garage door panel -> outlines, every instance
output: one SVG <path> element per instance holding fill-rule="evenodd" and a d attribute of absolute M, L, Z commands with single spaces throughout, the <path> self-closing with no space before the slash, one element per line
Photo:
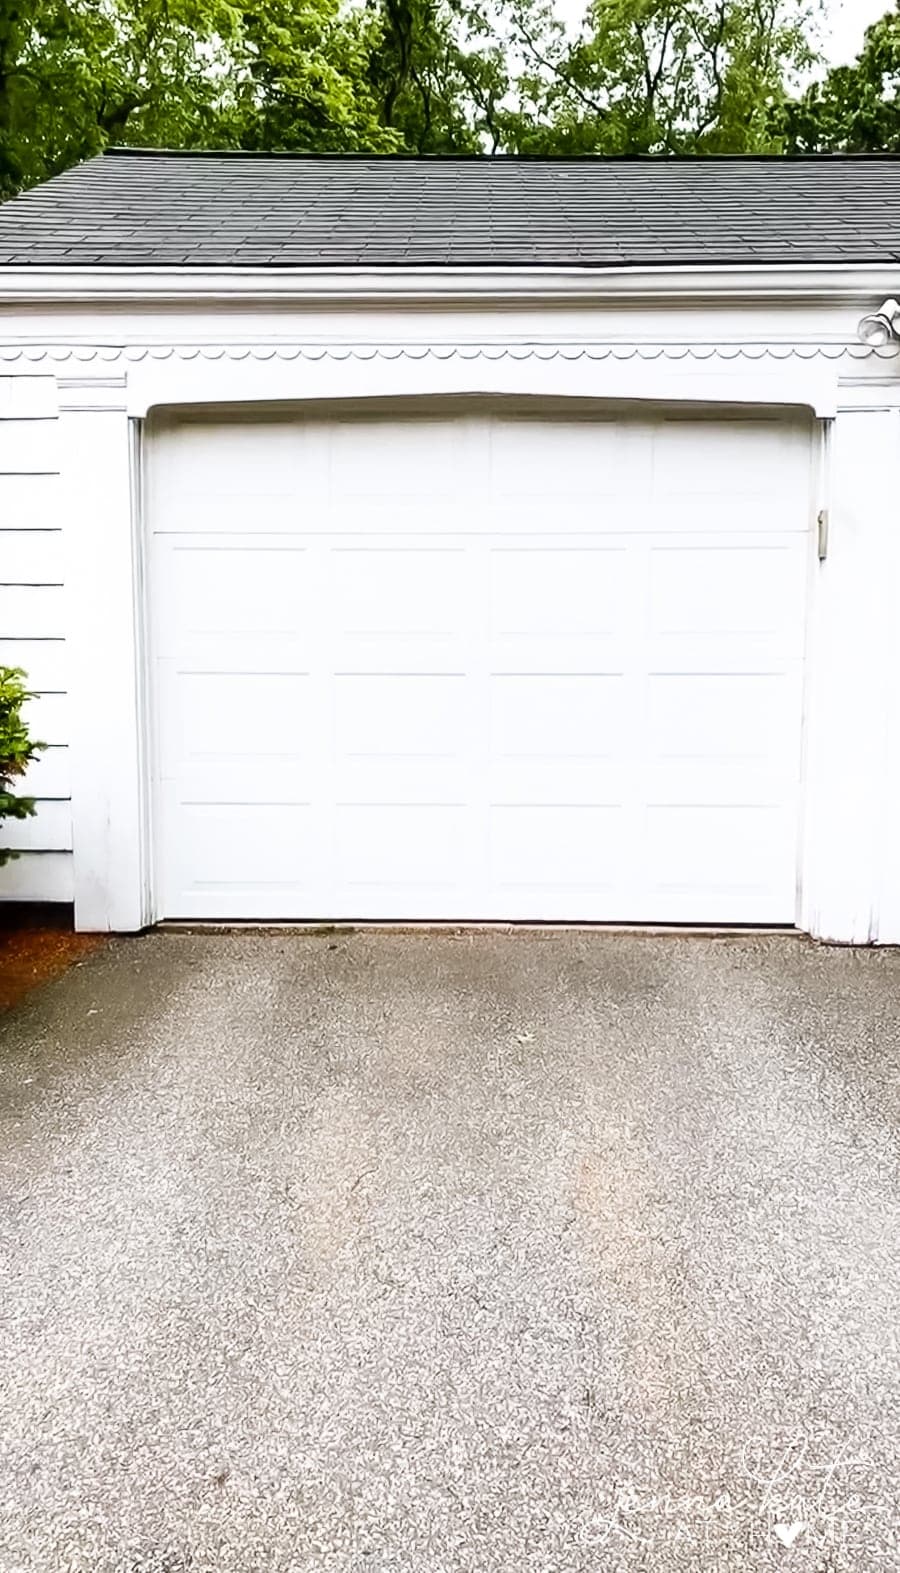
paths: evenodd
<path fill-rule="evenodd" d="M 798 550 L 793 544 L 774 546 L 758 544 L 758 540 L 751 544 L 728 547 L 712 542 L 653 547 L 650 566 L 651 626 L 656 633 L 739 636 L 744 635 L 780 634 L 790 623 L 798 587 Z"/>
<path fill-rule="evenodd" d="M 460 872 L 466 866 L 468 842 L 468 815 L 465 805 L 445 802 L 441 804 L 339 804 L 335 818 L 338 886 L 348 892 L 365 887 L 389 893 L 442 889 L 452 896 L 460 887 Z M 390 906 L 383 907 L 380 915 L 391 915 Z M 415 909 L 402 908 L 408 917 Z"/>
<path fill-rule="evenodd" d="M 564 764 L 549 756 L 543 758 L 511 757 L 492 760 L 485 777 L 490 802 L 529 806 L 552 803 L 559 791 L 561 775 L 564 774 L 567 801 L 578 806 L 625 801 L 633 787 L 632 773 L 619 757 L 599 758 L 566 756 Z"/>
<path fill-rule="evenodd" d="M 449 754 L 422 755 L 409 752 L 392 755 L 337 754 L 334 762 L 331 781 L 335 802 L 342 805 L 360 804 L 389 805 L 401 802 L 413 805 L 441 804 L 449 799 L 465 801 L 470 785 L 469 773 L 464 761 Z"/>
<path fill-rule="evenodd" d="M 172 592 L 160 606 L 164 639 L 190 640 L 205 635 L 233 637 L 245 634 L 296 637 L 299 628 L 309 621 L 313 594 L 309 551 L 301 544 L 237 543 L 216 538 L 206 541 L 166 540 L 162 548 L 172 559 L 167 573 Z"/>
<path fill-rule="evenodd" d="M 553 422 L 553 463 L 548 462 L 545 422 L 498 419 L 490 425 L 489 485 L 492 504 L 501 505 L 507 501 L 532 503 L 537 498 L 553 511 L 574 503 L 580 515 L 588 520 L 609 498 L 649 496 L 649 471 L 641 461 L 646 452 L 647 428 L 642 425 L 585 420 Z"/>
<path fill-rule="evenodd" d="M 334 681 L 335 743 L 339 755 L 356 757 L 400 755 L 446 759 L 465 749 L 469 740 L 470 724 L 468 717 L 466 678 L 462 675 L 419 673 L 369 673 L 365 674 L 339 674 Z"/>
<path fill-rule="evenodd" d="M 167 917 L 709 922 L 792 922 L 795 903 L 806 585 L 809 566 L 809 439 L 805 429 L 773 422 L 525 421 L 470 412 L 455 418 L 226 425 L 169 434 L 150 450 L 159 892 Z M 228 488 L 243 510 L 239 529 L 213 527 Z"/>
<path fill-rule="evenodd" d="M 795 683 L 802 673 L 802 654 L 797 653 L 793 637 L 786 630 L 782 636 L 747 635 L 741 641 L 729 636 L 666 635 L 662 636 L 648 635 L 645 647 L 647 665 L 652 676 L 665 676 L 675 673 L 685 675 L 739 677 L 745 675 L 771 676 Z"/>
<path fill-rule="evenodd" d="M 585 675 L 614 680 L 622 678 L 627 658 L 620 635 L 596 636 L 534 635 L 528 636 L 509 636 L 488 640 L 486 647 L 486 664 L 495 677 L 514 677 L 540 675 L 563 677 Z"/>
<path fill-rule="evenodd" d="M 173 917 L 234 916 L 237 909 L 243 917 L 289 917 L 302 910 L 312 911 L 323 896 L 316 882 L 318 851 L 315 817 L 309 804 L 271 804 L 183 802 L 170 793 L 165 801 L 163 830 L 169 837 L 171 850 L 164 893 Z"/>
<path fill-rule="evenodd" d="M 612 892 L 623 883 L 624 812 L 620 804 L 572 803 L 529 804 L 495 804 L 490 815 L 490 867 L 496 896 L 509 889 Z M 541 916 L 537 909 L 530 915 Z"/>
<path fill-rule="evenodd" d="M 730 497 L 738 484 L 743 495 L 762 497 L 786 487 L 793 491 L 797 482 L 790 422 L 722 419 L 713 422 L 666 418 L 653 427 L 651 436 L 653 481 L 657 491 L 673 495 L 718 495 Z"/>
<path fill-rule="evenodd" d="M 810 441 L 807 429 L 788 422 L 741 420 L 696 423 L 677 420 L 661 422 L 654 430 L 651 452 L 652 484 L 661 530 L 710 529 L 721 535 L 744 529 L 805 533 L 809 527 L 809 485 Z"/>
<path fill-rule="evenodd" d="M 592 673 L 497 673 L 490 682 L 491 755 L 522 760 L 617 757 L 623 747 L 626 720 L 626 696 L 621 676 Z"/>
<path fill-rule="evenodd" d="M 461 676 L 392 673 L 388 674 L 341 674 L 334 681 L 334 744 L 333 787 L 338 802 L 432 804 L 465 797 L 469 786 L 467 762 L 471 754 L 472 721 L 467 702 L 467 681 Z"/>
<path fill-rule="evenodd" d="M 327 456 L 313 426 L 302 428 L 294 421 L 233 423 L 224 442 L 221 425 L 190 423 L 171 427 L 165 434 L 165 463 L 152 467 L 150 499 L 155 528 L 168 532 L 243 532 L 256 529 L 293 531 L 309 522 L 309 509 L 315 510 L 327 492 L 328 476 Z"/>
<path fill-rule="evenodd" d="M 750 805 L 777 806 L 793 796 L 799 771 L 799 758 L 789 766 L 775 757 L 727 758 L 712 756 L 695 758 L 648 760 L 644 778 L 646 798 L 652 803 L 686 806 L 697 803 L 726 806 L 738 802 Z"/>
<path fill-rule="evenodd" d="M 317 533 L 333 540 L 360 538 L 375 544 L 408 540 L 420 545 L 428 539 L 459 535 L 461 506 L 456 490 L 443 492 L 436 490 L 427 501 L 417 497 L 379 498 L 366 498 L 330 503 L 320 511 L 314 527 Z"/>
<path fill-rule="evenodd" d="M 161 695 L 165 709 L 161 760 L 163 775 L 172 776 L 192 762 L 236 763 L 309 757 L 318 744 L 313 725 L 313 695 L 309 674 L 297 673 L 195 671 L 179 669 L 171 665 L 160 673 Z"/>
<path fill-rule="evenodd" d="M 629 567 L 626 546 L 592 547 L 534 545 L 495 547 L 490 551 L 490 630 L 493 637 L 564 636 L 569 639 L 581 636 L 621 633 L 627 625 Z"/>
<path fill-rule="evenodd" d="M 653 674 L 648 685 L 647 751 L 658 758 L 703 760 L 774 758 L 791 762 L 797 752 L 798 728 L 793 704 L 786 701 L 784 676 L 780 673 L 750 674 Z"/>
<path fill-rule="evenodd" d="M 457 497 L 461 487 L 466 489 L 466 458 L 471 429 L 464 421 L 422 418 L 402 421 L 362 421 L 334 425 L 322 435 L 329 446 L 329 501 L 334 504 L 351 501 L 366 507 L 381 500 L 388 508 L 403 500 L 419 501 L 428 507 L 435 495 Z"/>
<path fill-rule="evenodd" d="M 329 626 L 327 634 L 335 667 L 351 671 L 455 671 L 464 662 L 471 639 L 470 575 L 464 546 L 423 546 L 417 537 L 413 545 L 339 545 L 332 548 L 328 561 L 328 588 Z"/>
<path fill-rule="evenodd" d="M 741 897 L 767 899 L 777 910 L 766 921 L 792 922 L 795 882 L 790 854 L 795 832 L 781 805 L 727 804 L 704 801 L 684 805 L 648 805 L 645 822 L 647 867 L 653 871 L 652 889 L 686 897 L 686 911 L 700 921 L 702 906 L 697 900 L 710 892 L 729 898 L 735 906 L 730 921 L 740 921 Z M 755 910 L 751 900 L 746 910 Z"/>
<path fill-rule="evenodd" d="M 467 645 L 463 636 L 438 635 L 433 637 L 413 635 L 362 635 L 333 639 L 330 665 L 336 679 L 376 677 L 382 674 L 413 678 L 422 674 L 434 679 L 458 677 L 463 673 L 467 662 Z"/>
<path fill-rule="evenodd" d="M 385 636 L 395 639 L 404 635 L 439 640 L 464 633 L 467 625 L 466 572 L 466 551 L 459 546 L 346 545 L 337 546 L 331 553 L 330 564 L 335 636 Z"/>
<path fill-rule="evenodd" d="M 177 802 L 196 807 L 230 802 L 265 808 L 268 804 L 301 805 L 311 802 L 320 789 L 319 773 L 312 758 L 235 757 L 224 755 L 179 760 L 171 776 L 160 775 L 166 790 L 174 789 Z"/>

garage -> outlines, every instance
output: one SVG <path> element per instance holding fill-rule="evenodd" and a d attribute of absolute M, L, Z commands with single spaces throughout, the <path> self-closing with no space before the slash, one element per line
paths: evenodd
<path fill-rule="evenodd" d="M 464 400 L 204 418 L 158 412 L 149 423 L 145 450 L 156 905 L 162 919 L 476 921 L 792 924 L 796 922 L 807 582 L 811 569 L 812 422 L 796 416 L 672 413 Z"/>
<path fill-rule="evenodd" d="M 21 784 L 36 812 L 0 825 L 0 902 L 68 906 L 78 931 L 133 933 L 161 922 L 610 924 L 796 928 L 822 942 L 900 944 L 900 541 L 895 508 L 900 416 L 900 159 L 343 157 L 111 150 L 1 206 L 0 219 L 0 664 L 26 671 L 32 736 L 48 744 Z"/>

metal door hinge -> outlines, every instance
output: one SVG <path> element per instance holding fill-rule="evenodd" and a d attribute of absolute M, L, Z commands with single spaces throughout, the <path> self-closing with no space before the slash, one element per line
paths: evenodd
<path fill-rule="evenodd" d="M 819 511 L 817 519 L 818 531 L 818 557 L 820 562 L 824 562 L 827 558 L 829 533 L 829 510 L 824 508 Z"/>

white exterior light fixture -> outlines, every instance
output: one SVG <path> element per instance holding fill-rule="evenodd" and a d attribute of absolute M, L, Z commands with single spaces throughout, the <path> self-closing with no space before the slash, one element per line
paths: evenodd
<path fill-rule="evenodd" d="M 858 336 L 861 342 L 872 347 L 882 347 L 892 343 L 900 342 L 900 302 L 893 298 L 889 298 L 883 303 L 878 312 L 862 318 L 858 326 Z"/>

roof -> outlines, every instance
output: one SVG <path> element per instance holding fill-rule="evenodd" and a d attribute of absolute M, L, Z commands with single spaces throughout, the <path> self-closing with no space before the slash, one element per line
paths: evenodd
<path fill-rule="evenodd" d="M 610 268 L 635 266 L 893 263 L 900 260 L 900 157 L 523 159 L 507 158 L 436 158 L 177 152 L 124 149 L 105 153 L 0 206 L 0 267 L 397 268 L 557 267 Z"/>

